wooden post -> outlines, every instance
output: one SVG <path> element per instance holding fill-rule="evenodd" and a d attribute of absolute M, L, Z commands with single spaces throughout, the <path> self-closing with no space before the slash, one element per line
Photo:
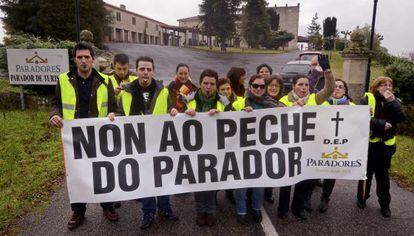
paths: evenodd
<path fill-rule="evenodd" d="M 20 94 L 21 106 L 22 110 L 26 110 L 25 109 L 24 94 L 23 85 L 21 85 L 19 86 L 20 90 Z"/>

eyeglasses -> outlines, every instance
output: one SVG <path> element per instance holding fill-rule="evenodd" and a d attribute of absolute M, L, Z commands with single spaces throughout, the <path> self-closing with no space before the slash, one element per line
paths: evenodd
<path fill-rule="evenodd" d="M 265 89 L 266 86 L 263 84 L 252 84 L 251 87 L 255 89 L 261 88 L 259 89 Z"/>

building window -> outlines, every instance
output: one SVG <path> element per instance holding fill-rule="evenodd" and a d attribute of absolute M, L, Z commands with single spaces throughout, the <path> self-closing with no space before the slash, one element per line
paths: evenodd
<path fill-rule="evenodd" d="M 120 12 L 116 12 L 116 17 L 117 21 L 121 21 L 121 13 Z"/>
<path fill-rule="evenodd" d="M 148 28 L 148 21 L 145 21 L 145 28 Z"/>
<path fill-rule="evenodd" d="M 132 17 L 132 24 L 135 25 L 136 25 L 136 18 L 134 17 Z"/>

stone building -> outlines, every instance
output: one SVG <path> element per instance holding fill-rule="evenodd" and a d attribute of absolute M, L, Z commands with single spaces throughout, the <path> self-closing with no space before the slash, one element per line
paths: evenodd
<path fill-rule="evenodd" d="M 109 28 L 105 30 L 104 38 L 104 42 L 115 42 L 132 43 L 147 44 L 160 45 L 181 46 L 182 44 L 180 37 L 184 36 L 185 29 L 177 26 L 172 26 L 139 14 L 131 11 L 127 10 L 125 5 L 121 5 L 118 7 L 104 2 L 104 7 L 109 11 L 113 18 L 113 23 Z M 180 31 L 182 35 L 180 36 Z"/>
<path fill-rule="evenodd" d="M 295 6 L 288 6 L 287 4 L 284 6 L 276 6 L 269 8 L 274 10 L 279 16 L 279 30 L 284 30 L 294 35 L 294 39 L 288 43 L 287 48 L 292 49 L 296 49 L 297 45 L 299 22 L 299 13 L 300 3 Z M 202 34 L 199 29 L 201 28 L 202 24 L 198 16 L 194 16 L 188 18 L 178 19 L 179 25 L 181 27 L 187 28 L 189 32 L 187 32 L 187 39 L 186 43 L 190 45 L 197 45 L 201 44 L 208 43 L 208 37 Z M 247 48 L 248 46 L 247 42 L 242 38 L 240 39 L 233 39 L 229 40 L 228 44 L 235 47 L 242 47 Z M 241 22 L 236 22 L 238 30 L 238 35 L 241 35 Z M 218 44 L 213 36 L 213 46 Z"/>
<path fill-rule="evenodd" d="M 150 18 L 131 11 L 127 10 L 125 5 L 115 6 L 104 2 L 105 8 L 110 12 L 113 18 L 113 23 L 109 28 L 105 30 L 104 38 L 104 42 L 115 42 L 132 43 L 160 45 L 179 46 L 186 46 L 209 45 L 211 39 L 213 46 L 219 46 L 215 36 L 210 37 L 202 34 L 201 30 L 202 24 L 198 16 L 189 17 L 189 18 L 178 19 L 179 26 L 172 26 Z M 296 6 L 289 6 L 287 5 L 280 7 L 279 6 L 271 7 L 279 16 L 279 30 L 285 30 L 293 34 L 296 37 L 288 43 L 288 49 L 297 49 L 299 10 L 299 4 Z M 233 38 L 228 41 L 228 46 L 239 47 L 249 47 L 243 38 Z M 238 26 L 242 22 L 236 22 Z M 240 27 L 237 27 L 240 35 Z"/>

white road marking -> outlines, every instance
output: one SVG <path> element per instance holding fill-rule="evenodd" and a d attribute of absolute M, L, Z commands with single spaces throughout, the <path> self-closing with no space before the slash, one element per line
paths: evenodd
<path fill-rule="evenodd" d="M 261 225 L 265 234 L 265 235 L 270 236 L 278 236 L 278 234 L 268 215 L 263 206 L 261 209 L 263 219 L 262 220 Z"/>

